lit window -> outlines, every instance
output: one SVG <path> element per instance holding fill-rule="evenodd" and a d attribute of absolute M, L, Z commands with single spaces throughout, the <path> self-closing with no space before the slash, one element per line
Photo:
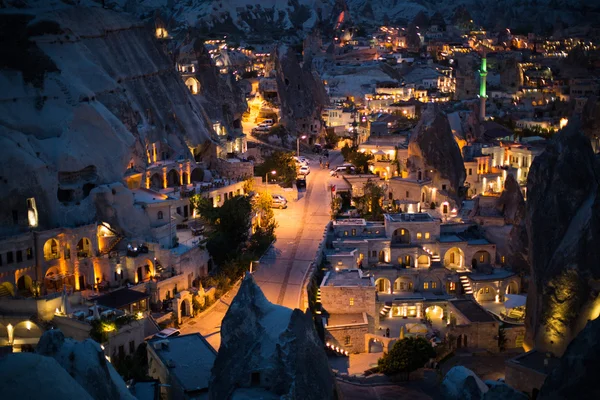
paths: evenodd
<path fill-rule="evenodd" d="M 483 263 L 484 261 L 484 256 L 482 253 L 480 256 L 480 260 L 479 261 Z"/>
<path fill-rule="evenodd" d="M 220 203 L 221 201 L 221 195 L 217 195 L 216 199 L 217 203 Z"/>
<path fill-rule="evenodd" d="M 348 236 L 348 231 L 344 231 L 344 236 Z"/>
<path fill-rule="evenodd" d="M 417 234 L 417 239 L 421 239 L 422 238 L 422 234 L 423 233 L 419 232 Z"/>
<path fill-rule="evenodd" d="M 425 289 L 429 289 L 429 282 L 424 282 L 423 287 Z"/>
<path fill-rule="evenodd" d="M 435 282 L 431 282 L 431 287 L 432 289 L 436 289 L 437 285 L 437 283 Z"/>
<path fill-rule="evenodd" d="M 352 229 L 351 234 L 353 235 L 351 236 L 356 236 L 356 229 Z"/>
<path fill-rule="evenodd" d="M 344 342 L 344 343 L 346 346 L 351 345 L 351 338 L 350 336 L 346 336 Z"/>
<path fill-rule="evenodd" d="M 425 234 L 425 239 L 429 239 L 430 238 L 430 234 L 431 233 L 427 232 Z"/>
<path fill-rule="evenodd" d="M 401 235 L 403 235 L 405 234 L 405 230 L 403 229 L 401 229 L 401 233 L 400 231 Z"/>
<path fill-rule="evenodd" d="M 489 287 L 486 287 L 485 289 L 485 293 L 488 294 L 489 294 Z"/>
<path fill-rule="evenodd" d="M 456 283 L 454 282 L 450 282 L 449 285 L 449 291 L 455 291 L 456 289 Z"/>
<path fill-rule="evenodd" d="M 505 256 L 501 256 L 501 263 L 504 264 L 505 262 Z"/>
<path fill-rule="evenodd" d="M 349 301 L 349 305 L 352 306 L 354 305 L 354 298 L 350 298 Z"/>

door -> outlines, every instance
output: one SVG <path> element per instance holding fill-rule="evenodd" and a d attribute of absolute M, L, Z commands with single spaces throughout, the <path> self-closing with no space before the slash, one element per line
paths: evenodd
<path fill-rule="evenodd" d="M 80 275 L 78 279 L 79 279 L 79 286 L 80 290 L 84 290 L 85 288 L 85 277 L 82 275 Z"/>

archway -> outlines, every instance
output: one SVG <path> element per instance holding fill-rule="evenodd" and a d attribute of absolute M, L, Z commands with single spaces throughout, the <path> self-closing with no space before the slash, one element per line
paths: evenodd
<path fill-rule="evenodd" d="M 368 352 L 371 353 L 378 353 L 383 352 L 383 344 L 382 342 L 377 340 L 378 339 L 371 338 L 370 340 L 369 338 L 368 348 Z"/>
<path fill-rule="evenodd" d="M 32 284 L 32 279 L 28 275 L 24 275 L 17 279 L 17 287 L 18 291 L 30 291 Z"/>
<path fill-rule="evenodd" d="M 407 277 L 400 277 L 395 280 L 394 285 L 394 292 L 412 292 L 413 290 L 413 283 L 411 279 Z"/>
<path fill-rule="evenodd" d="M 56 259 L 60 258 L 59 253 L 58 247 L 58 242 L 56 239 L 52 238 L 45 242 L 43 249 L 44 253 L 44 259 L 47 261 Z"/>
<path fill-rule="evenodd" d="M 204 176 L 204 170 L 201 168 L 195 168 L 191 173 L 191 181 L 194 182 L 203 182 Z"/>
<path fill-rule="evenodd" d="M 187 185 L 189 181 L 189 176 L 185 170 L 182 174 L 182 177 L 183 185 Z"/>
<path fill-rule="evenodd" d="M 408 267 L 409 268 L 414 266 L 414 260 L 412 256 L 410 255 L 400 255 L 397 260 L 399 265 L 404 267 Z"/>
<path fill-rule="evenodd" d="M 427 307 L 425 310 L 425 315 L 429 317 L 429 319 L 433 321 L 436 320 L 443 320 L 444 316 L 444 309 L 441 307 L 437 305 L 432 305 L 434 306 Z"/>
<path fill-rule="evenodd" d="M 398 228 L 393 232 L 392 239 L 392 243 L 399 244 L 410 244 L 410 234 L 408 230 L 404 228 Z"/>
<path fill-rule="evenodd" d="M 187 86 L 191 93 L 195 95 L 198 94 L 200 84 L 199 86 L 199 84 L 198 80 L 192 77 L 189 77 L 185 82 L 186 86 Z"/>
<path fill-rule="evenodd" d="M 181 301 L 180 308 L 181 316 L 188 316 L 189 314 L 189 310 L 187 310 L 187 306 L 186 301 Z"/>
<path fill-rule="evenodd" d="M 150 183 L 151 188 L 160 189 L 164 188 L 163 187 L 163 179 L 162 175 L 158 173 L 155 173 L 151 176 Z"/>
<path fill-rule="evenodd" d="M 453 247 L 448 250 L 445 254 L 444 259 L 444 266 L 451 269 L 460 269 L 464 267 L 464 253 L 461 249 L 457 247 Z"/>
<path fill-rule="evenodd" d="M 167 186 L 169 187 L 180 186 L 180 181 L 179 174 L 174 168 L 167 173 Z"/>
<path fill-rule="evenodd" d="M 418 257 L 417 262 L 418 267 L 423 267 L 425 268 L 430 266 L 430 257 L 427 255 L 422 255 Z"/>
<path fill-rule="evenodd" d="M 491 256 L 489 252 L 484 250 L 481 250 L 476 252 L 473 256 L 472 261 L 471 263 L 473 268 L 477 268 L 477 266 L 485 265 L 489 265 L 491 261 Z"/>
<path fill-rule="evenodd" d="M 76 248 L 77 252 L 77 257 L 80 258 L 88 258 L 92 256 L 91 242 L 88 238 L 84 237 L 78 241 Z"/>
<path fill-rule="evenodd" d="M 505 294 L 518 294 L 518 284 L 514 281 L 510 281 L 505 290 Z"/>
<path fill-rule="evenodd" d="M 382 293 L 387 294 L 391 293 L 391 284 L 389 279 L 385 278 L 378 278 L 375 283 L 378 292 Z"/>

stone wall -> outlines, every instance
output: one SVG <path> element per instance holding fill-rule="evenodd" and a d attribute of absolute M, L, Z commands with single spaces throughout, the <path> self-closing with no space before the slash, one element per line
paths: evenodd
<path fill-rule="evenodd" d="M 254 176 L 254 164 L 251 162 L 246 162 L 240 161 L 236 162 L 220 159 L 219 158 L 216 166 L 217 172 L 223 177 L 232 179 L 250 177 Z"/>
<path fill-rule="evenodd" d="M 365 336 L 369 331 L 369 324 L 352 324 L 354 325 L 340 326 L 325 329 L 325 341 L 350 353 L 360 353 L 365 351 Z M 350 344 L 346 345 L 346 337 L 350 337 Z"/>
<path fill-rule="evenodd" d="M 324 309 L 331 314 L 340 314 L 357 313 L 366 312 L 369 326 L 373 332 L 373 328 L 379 324 L 379 315 L 376 311 L 376 289 L 374 286 L 364 287 L 349 287 L 321 286 L 321 302 Z M 353 306 L 349 305 L 351 297 L 353 300 Z"/>
<path fill-rule="evenodd" d="M 465 346 L 464 338 L 466 335 L 466 347 L 484 349 L 494 353 L 499 351 L 497 335 L 498 336 L 498 322 L 486 322 L 484 323 L 473 323 L 466 325 L 458 325 L 449 329 L 448 333 L 452 335 L 457 341 L 460 336 L 463 340 L 461 347 Z"/>
<path fill-rule="evenodd" d="M 506 349 L 521 348 L 523 347 L 523 343 L 525 335 L 525 326 L 523 325 L 521 326 L 512 326 L 509 328 L 505 328 L 504 332 L 506 341 L 505 346 Z"/>

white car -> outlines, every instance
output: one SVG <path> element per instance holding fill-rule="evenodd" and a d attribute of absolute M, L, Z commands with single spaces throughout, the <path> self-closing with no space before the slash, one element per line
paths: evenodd
<path fill-rule="evenodd" d="M 302 156 L 296 157 L 298 156 L 294 156 L 294 159 L 297 164 L 305 165 L 307 166 L 309 165 L 309 161 L 306 157 Z"/>
<path fill-rule="evenodd" d="M 181 335 L 180 334 L 180 330 L 175 328 L 166 328 L 159 332 L 154 335 L 154 338 L 161 339 L 165 339 L 169 337 L 173 337 Z"/>
<path fill-rule="evenodd" d="M 300 167 L 299 172 L 299 174 L 303 175 L 307 175 L 310 174 L 310 169 L 307 165 L 303 165 L 305 166 Z"/>

